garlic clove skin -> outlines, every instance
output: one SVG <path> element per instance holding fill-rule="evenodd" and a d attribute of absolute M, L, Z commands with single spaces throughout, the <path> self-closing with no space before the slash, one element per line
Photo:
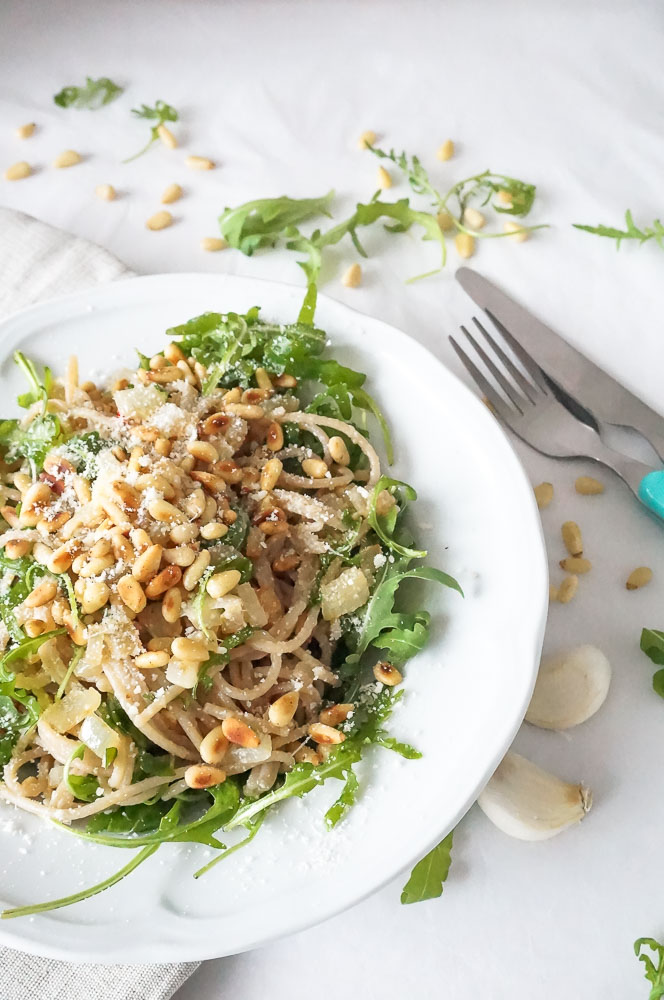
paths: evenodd
<path fill-rule="evenodd" d="M 543 770 L 517 753 L 510 751 L 506 755 L 478 800 L 478 805 L 495 826 L 511 837 L 526 841 L 538 841 L 550 838 L 582 820 L 592 806 L 592 796 L 590 790 L 579 784 L 571 784 Z"/>
<path fill-rule="evenodd" d="M 594 715 L 604 703 L 609 690 L 612 674 L 610 663 L 602 651 L 591 645 L 582 645 L 542 660 L 533 695 L 525 717 L 528 722 L 541 728 L 557 730 L 566 730 L 582 723 Z"/>

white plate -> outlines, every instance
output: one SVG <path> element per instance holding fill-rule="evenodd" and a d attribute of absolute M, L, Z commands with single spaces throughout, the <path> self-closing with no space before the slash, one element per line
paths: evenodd
<path fill-rule="evenodd" d="M 264 825 L 252 845 L 220 864 L 199 882 L 190 876 L 211 854 L 205 847 L 167 845 L 122 883 L 103 894 L 70 908 L 0 923 L 1 943 L 55 958 L 104 962 L 153 962 L 208 959 L 242 951 L 318 922 L 353 904 L 408 868 L 460 820 L 495 769 L 524 716 L 535 677 L 547 608 L 547 572 L 539 519 L 530 485 L 508 441 L 487 409 L 423 347 L 389 326 L 322 297 L 316 322 L 331 335 L 335 356 L 368 374 L 368 386 L 387 414 L 393 429 L 397 457 L 393 474 L 416 485 L 420 496 L 415 508 L 418 539 L 430 550 L 430 562 L 459 578 L 466 599 L 435 585 L 426 586 L 426 603 L 434 616 L 431 642 L 407 669 L 406 695 L 391 722 L 391 730 L 423 751 L 423 759 L 409 762 L 385 750 L 372 751 L 362 771 L 364 793 L 346 821 L 336 831 L 326 832 L 321 817 L 340 786 L 335 780 L 303 799 L 285 803 Z M 228 276 L 165 275 L 131 279 L 36 307 L 12 317 L 0 327 L 4 416 L 17 412 L 12 400 L 23 387 L 10 355 L 15 348 L 61 372 L 70 353 L 78 353 L 82 379 L 135 362 L 134 346 L 149 353 L 162 347 L 164 330 L 206 310 L 243 311 L 258 303 L 266 317 L 288 323 L 298 314 L 302 289 Z M 68 894 L 105 877 L 128 861 L 133 852 L 91 845 L 4 805 L 0 814 L 0 853 L 4 866 L 1 893 L 5 904 L 20 905 Z"/>

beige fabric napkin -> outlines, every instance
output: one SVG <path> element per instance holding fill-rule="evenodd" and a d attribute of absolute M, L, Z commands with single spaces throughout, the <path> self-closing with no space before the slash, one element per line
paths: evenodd
<path fill-rule="evenodd" d="M 0 321 L 12 312 L 38 301 L 72 292 L 120 277 L 131 275 L 131 271 L 106 251 L 88 242 L 60 231 L 24 214 L 0 208 Z M 139 1000 L 168 1000 L 197 968 L 197 963 L 105 966 L 96 964 L 77 964 L 40 958 L 0 947 L 0 997 L 4 1000 Z"/>

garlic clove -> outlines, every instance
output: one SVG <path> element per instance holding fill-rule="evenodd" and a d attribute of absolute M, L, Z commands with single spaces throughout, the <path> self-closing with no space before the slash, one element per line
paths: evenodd
<path fill-rule="evenodd" d="M 510 751 L 506 755 L 478 800 L 478 804 L 487 817 L 501 830 L 508 835 L 526 841 L 544 840 L 554 836 L 583 819 L 592 806 L 592 796 L 590 790 L 579 784 L 571 784 L 543 770 L 517 753 Z"/>
<path fill-rule="evenodd" d="M 542 660 L 532 699 L 525 717 L 528 722 L 541 728 L 564 730 L 580 724 L 596 713 L 607 697 L 611 679 L 611 666 L 603 652 L 592 645 L 582 645 Z"/>

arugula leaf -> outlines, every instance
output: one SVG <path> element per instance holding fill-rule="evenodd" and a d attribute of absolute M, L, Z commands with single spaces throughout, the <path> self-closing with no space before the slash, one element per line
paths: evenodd
<path fill-rule="evenodd" d="M 97 457 L 102 450 L 112 446 L 113 442 L 103 439 L 97 430 L 71 436 L 66 442 L 63 450 L 75 466 L 78 473 L 92 480 L 96 478 L 98 471 Z"/>
<path fill-rule="evenodd" d="M 0 660 L 0 680 L 9 680 L 13 679 L 13 673 L 7 670 L 7 667 L 18 660 L 27 659 L 42 646 L 45 642 L 66 632 L 66 629 L 60 628 L 39 635 L 35 637 L 21 639 L 18 644 L 5 653 Z"/>
<path fill-rule="evenodd" d="M 610 238 L 616 240 L 616 247 L 618 250 L 624 240 L 636 240 L 640 245 L 653 239 L 660 248 L 664 250 L 664 226 L 659 219 L 655 219 L 652 224 L 641 229 L 635 224 L 631 211 L 627 210 L 625 214 L 625 230 L 600 224 L 594 226 L 582 224 L 573 224 L 575 228 L 602 237 Z"/>
<path fill-rule="evenodd" d="M 106 76 L 96 79 L 87 76 L 84 86 L 79 87 L 72 85 L 65 87 L 54 96 L 53 100 L 59 107 L 95 110 L 110 103 L 122 94 L 123 88 L 116 84 Z"/>
<path fill-rule="evenodd" d="M 0 617 L 5 625 L 13 642 L 19 645 L 26 640 L 26 636 L 16 619 L 14 608 L 26 598 L 32 589 L 30 583 L 34 569 L 37 565 L 30 557 L 24 557 L 14 560 L 6 558 L 3 549 L 0 553 L 0 568 L 11 573 L 11 582 L 5 585 L 0 595 Z"/>
<path fill-rule="evenodd" d="M 447 879 L 451 864 L 451 852 L 453 844 L 453 832 L 450 832 L 438 845 L 416 864 L 401 894 L 401 904 L 410 904 L 441 896 L 443 892 L 443 884 Z"/>
<path fill-rule="evenodd" d="M 328 829 L 331 829 L 339 823 L 347 814 L 350 809 L 356 802 L 359 789 L 359 782 L 351 763 L 350 762 L 345 773 L 345 782 L 342 790 L 337 799 L 325 814 L 325 822 Z"/>
<path fill-rule="evenodd" d="M 63 780 L 70 790 L 76 799 L 86 802 L 94 802 L 97 798 L 97 792 L 100 786 L 96 778 L 92 775 L 80 775 L 72 774 L 70 770 L 72 764 L 74 760 L 83 758 L 86 749 L 84 744 L 80 743 L 70 756 L 64 767 Z"/>
<path fill-rule="evenodd" d="M 159 750 L 133 723 L 114 695 L 107 695 L 99 709 L 99 713 L 103 720 L 114 729 L 130 737 L 137 747 L 142 750 Z"/>
<path fill-rule="evenodd" d="M 4 766 L 10 759 L 15 746 L 21 736 L 35 725 L 40 715 L 40 708 L 36 699 L 26 691 L 15 687 L 13 679 L 0 684 L 0 766 Z"/>
<path fill-rule="evenodd" d="M 194 873 L 194 878 L 198 878 L 205 874 L 218 863 L 248 844 L 253 840 L 261 826 L 266 814 L 262 813 L 253 819 L 249 820 L 244 824 L 246 829 L 249 831 L 248 836 L 234 845 L 226 849 L 220 854 L 200 869 Z"/>
<path fill-rule="evenodd" d="M 232 248 L 238 249 L 247 256 L 251 256 L 257 248 L 276 246 L 281 238 L 295 236 L 297 232 L 295 228 L 301 223 L 317 215 L 330 216 L 330 204 L 334 196 L 334 191 L 330 191 L 325 195 L 316 198 L 294 199 L 286 196 L 252 201 L 234 208 L 225 208 L 219 219 L 220 234 Z"/>
<path fill-rule="evenodd" d="M 141 103 L 139 108 L 132 109 L 131 113 L 136 117 L 150 121 L 155 121 L 155 125 L 150 128 L 150 138 L 146 146 L 130 157 L 122 161 L 125 163 L 131 162 L 142 155 L 149 150 L 152 145 L 159 139 L 159 126 L 168 121 L 173 122 L 177 121 L 179 116 L 176 109 L 161 100 L 157 100 L 153 108 Z"/>
<path fill-rule="evenodd" d="M 370 497 L 369 506 L 368 521 L 375 532 L 388 549 L 403 557 L 411 559 L 425 558 L 428 553 L 424 550 L 416 550 L 401 544 L 393 537 L 400 516 L 405 508 L 406 502 L 417 500 L 417 494 L 414 488 L 404 482 L 382 475 L 377 482 Z M 379 495 L 384 491 L 389 492 L 393 497 L 396 493 L 398 497 L 401 490 L 405 499 L 401 499 L 402 507 L 396 502 L 385 515 L 379 516 L 376 508 Z"/>
<path fill-rule="evenodd" d="M 137 753 L 132 782 L 137 782 L 147 777 L 160 776 L 172 776 L 174 772 L 173 757 L 167 753 L 153 753 L 144 749 L 139 749 Z"/>
<path fill-rule="evenodd" d="M 43 467 L 43 463 L 46 455 L 61 439 L 61 429 L 59 419 L 52 414 L 48 414 L 34 419 L 27 428 L 22 429 L 17 420 L 5 420 L 0 423 L 0 449 L 4 450 L 7 462 L 11 463 L 21 458 L 27 459 L 31 464 L 34 477 Z"/>
<path fill-rule="evenodd" d="M 49 397 L 52 381 L 52 374 L 47 366 L 44 370 L 44 383 L 39 378 L 35 364 L 20 351 L 15 351 L 13 357 L 15 362 L 21 369 L 31 387 L 29 392 L 17 396 L 17 403 L 23 408 L 28 408 L 36 402 L 41 401 L 45 404 L 43 412 L 45 414 L 45 405 Z"/>
<path fill-rule="evenodd" d="M 664 995 L 664 946 L 652 938 L 644 937 L 637 940 L 634 944 L 634 951 L 639 960 L 644 963 L 646 980 L 652 984 L 652 989 L 649 995 L 649 1000 L 660 1000 Z M 656 956 L 657 966 L 648 954 L 643 954 L 644 947 L 650 949 Z"/>
<path fill-rule="evenodd" d="M 652 662 L 661 667 L 664 666 L 664 631 L 645 628 L 641 632 L 640 646 L 641 650 L 650 658 Z M 660 697 L 664 698 L 664 669 L 657 670 L 653 676 L 652 685 L 654 690 Z"/>
<path fill-rule="evenodd" d="M 229 662 L 231 649 L 243 644 L 253 633 L 255 629 L 251 626 L 245 626 L 244 628 L 223 638 L 222 643 L 225 651 L 210 654 L 208 660 L 202 663 L 199 672 L 197 680 L 192 690 L 192 697 L 196 697 L 197 689 L 199 685 L 205 690 L 209 690 L 212 685 L 212 681 L 208 674 L 211 667 L 219 664 L 225 664 Z"/>

